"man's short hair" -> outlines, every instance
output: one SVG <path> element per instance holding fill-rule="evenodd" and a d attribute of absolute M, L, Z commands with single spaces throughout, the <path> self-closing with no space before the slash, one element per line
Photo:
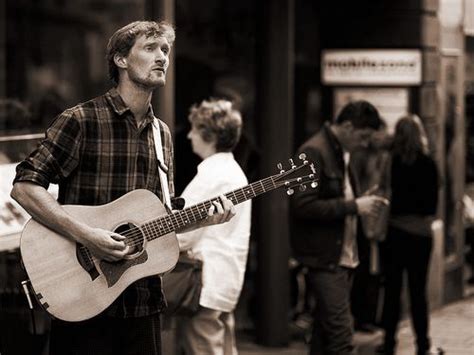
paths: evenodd
<path fill-rule="evenodd" d="M 220 99 L 203 100 L 199 105 L 193 105 L 190 110 L 189 120 L 198 130 L 203 140 L 208 143 L 212 141 L 216 141 L 216 152 L 232 152 L 240 139 L 242 126 L 242 120 L 240 112 L 234 109 L 231 101 Z"/>
<path fill-rule="evenodd" d="M 368 128 L 379 129 L 381 126 L 383 121 L 382 120 L 377 109 L 370 103 L 363 100 L 351 102 L 344 106 L 339 114 L 336 118 L 335 123 L 340 124 L 346 121 L 350 121 L 355 128 Z"/>
<path fill-rule="evenodd" d="M 171 46 L 173 45 L 175 38 L 175 32 L 173 26 L 167 22 L 163 21 L 158 22 L 152 21 L 135 21 L 117 30 L 110 38 L 107 47 L 107 52 L 106 56 L 108 64 L 109 76 L 110 80 L 117 86 L 119 79 L 119 72 L 114 60 L 114 56 L 118 54 L 124 57 L 128 55 L 136 40 L 139 36 L 144 35 L 148 38 L 151 37 L 165 37 Z"/>

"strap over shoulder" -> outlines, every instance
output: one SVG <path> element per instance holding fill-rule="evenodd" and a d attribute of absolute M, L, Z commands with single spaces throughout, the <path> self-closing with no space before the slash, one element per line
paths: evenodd
<path fill-rule="evenodd" d="M 165 204 L 171 211 L 172 207 L 170 197 L 168 181 L 167 175 L 168 169 L 164 162 L 163 147 L 161 139 L 159 119 L 155 119 L 153 123 L 153 132 L 155 147 L 155 151 L 157 156 L 158 170 L 163 198 Z"/>

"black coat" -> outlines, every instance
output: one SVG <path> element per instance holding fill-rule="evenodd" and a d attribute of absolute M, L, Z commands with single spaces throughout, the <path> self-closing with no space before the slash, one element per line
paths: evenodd
<path fill-rule="evenodd" d="M 314 161 L 319 179 L 319 186 L 315 189 L 308 188 L 305 192 L 296 192 L 291 201 L 293 219 L 291 241 L 294 257 L 305 265 L 318 268 L 333 269 L 338 265 L 341 255 L 344 235 L 345 219 L 346 215 L 354 215 L 358 212 L 355 200 L 346 200 L 344 196 L 344 165 L 342 148 L 328 126 L 326 124 L 320 131 L 313 136 L 298 149 L 298 154 L 304 151 L 310 161 Z M 353 168 L 349 164 L 350 178 L 355 197 L 359 195 L 359 185 L 353 173 Z M 358 240 L 359 247 L 363 241 Z"/>

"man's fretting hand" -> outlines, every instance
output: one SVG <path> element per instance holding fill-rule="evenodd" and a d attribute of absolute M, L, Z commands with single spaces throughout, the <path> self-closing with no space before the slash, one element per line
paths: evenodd
<path fill-rule="evenodd" d="M 219 200 L 214 200 L 211 206 L 208 211 L 208 217 L 204 221 L 204 225 L 208 226 L 211 225 L 219 224 L 227 222 L 234 217 L 235 213 L 235 207 L 232 202 L 223 195 L 219 195 Z"/>

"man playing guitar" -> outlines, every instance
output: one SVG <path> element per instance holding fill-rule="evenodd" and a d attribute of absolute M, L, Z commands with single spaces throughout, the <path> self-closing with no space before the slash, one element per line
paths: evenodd
<path fill-rule="evenodd" d="M 95 258 L 111 262 L 123 260 L 131 252 L 125 243 L 123 235 L 111 231 L 93 227 L 73 217 L 62 205 L 104 205 L 136 189 L 146 189 L 157 195 L 161 201 L 165 201 L 158 171 L 162 168 L 166 170 L 170 195 L 174 195 L 173 174 L 173 154 L 172 139 L 168 126 L 154 116 L 151 104 L 153 89 L 164 85 L 171 47 L 175 38 L 174 28 L 166 22 L 136 21 L 114 32 L 107 46 L 109 74 L 115 86 L 103 95 L 69 109 L 60 114 L 46 131 L 45 138 L 32 154 L 18 165 L 11 196 L 37 221 L 54 231 L 88 248 Z M 51 354 L 161 354 L 159 314 L 164 305 L 159 276 L 142 278 L 133 283 L 101 314 L 85 321 L 67 322 L 55 318 L 52 322 L 50 348 Z M 186 230 L 227 222 L 235 215 L 233 203 L 222 195 L 221 203 L 215 202 L 208 211 L 208 217 L 201 222 L 186 226 Z M 152 126 L 158 121 L 164 160 L 158 163 Z M 59 187 L 58 202 L 46 191 L 50 183 L 57 183 Z"/>

